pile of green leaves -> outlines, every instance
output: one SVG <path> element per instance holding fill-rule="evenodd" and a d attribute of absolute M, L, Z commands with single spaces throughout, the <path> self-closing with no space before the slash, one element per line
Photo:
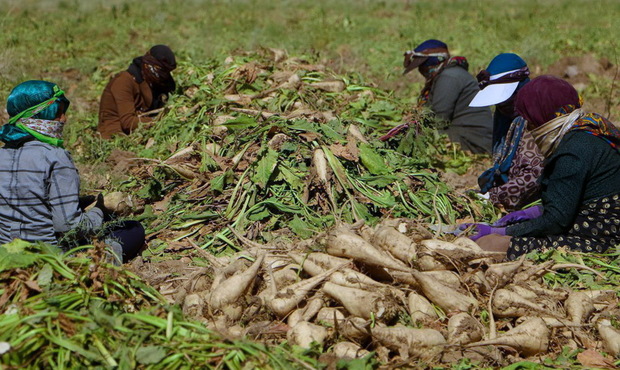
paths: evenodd
<path fill-rule="evenodd" d="M 563 249 L 550 249 L 543 252 L 537 251 L 531 253 L 527 256 L 538 262 L 554 261 L 559 264 L 563 264 L 589 267 L 589 270 L 570 268 L 559 271 L 550 272 L 544 276 L 545 281 L 552 287 L 557 286 L 569 287 L 573 289 L 590 289 L 594 290 L 603 289 L 609 289 L 618 291 L 620 284 L 620 247 L 612 248 L 608 252 L 603 254 L 591 253 L 584 253 Z M 597 279 L 594 272 L 598 273 L 604 279 Z"/>
<path fill-rule="evenodd" d="M 229 244 L 228 224 L 244 230 L 253 224 L 267 240 L 270 231 L 287 229 L 298 237 L 308 237 L 337 221 L 374 223 L 382 217 L 405 217 L 435 224 L 454 224 L 457 219 L 470 216 L 492 215 L 493 209 L 455 192 L 440 179 L 438 170 L 463 172 L 472 160 L 433 129 L 432 117 L 393 98 L 390 93 L 373 87 L 357 75 L 339 76 L 319 65 L 297 58 L 276 61 L 268 52 L 236 55 L 223 63 L 213 61 L 202 64 L 183 62 L 175 73 L 180 88 L 177 95 L 172 96 L 165 111 L 151 129 L 140 129 L 128 136 L 104 142 L 94 137 L 81 135 L 74 148 L 82 162 L 99 162 L 114 149 L 132 151 L 154 169 L 146 176 L 135 176 L 113 186 L 141 197 L 147 205 L 142 218 L 153 232 L 167 229 L 186 230 L 176 240 L 186 236 L 208 234 L 198 229 L 210 222 L 208 235 L 201 240 L 202 246 Z M 172 154 L 191 145 L 195 148 L 192 180 L 165 163 Z M 312 180 L 313 152 L 323 150 L 329 167 L 330 179 L 325 185 Z M 377 139 L 400 123 L 411 123 L 407 131 L 385 142 Z M 296 87 L 283 87 L 275 80 L 278 75 L 299 77 Z M 343 88 L 331 91 L 320 88 L 317 83 L 336 80 Z M 167 210 L 153 213 L 150 205 L 162 199 L 167 199 Z M 353 139 L 350 134 L 351 126 L 356 126 L 366 140 Z M 276 146 L 269 143 L 278 134 L 285 142 Z M 215 143 L 218 147 L 215 155 L 207 149 Z M 236 155 L 243 159 L 239 165 L 232 162 Z M 345 147 L 351 154 L 338 153 Z"/>
<path fill-rule="evenodd" d="M 246 341 L 226 340 L 207 329 L 202 324 L 185 319 L 177 306 L 168 306 L 157 291 L 126 270 L 106 264 L 102 259 L 102 249 L 87 247 L 72 251 L 75 256 L 63 255 L 54 247 L 17 240 L 0 247 L 0 345 L 0 364 L 13 368 L 81 368 L 104 367 L 164 369 L 186 367 L 239 369 L 244 368 L 315 368 L 319 366 L 315 355 L 282 345 L 268 347 L 262 344 Z"/>

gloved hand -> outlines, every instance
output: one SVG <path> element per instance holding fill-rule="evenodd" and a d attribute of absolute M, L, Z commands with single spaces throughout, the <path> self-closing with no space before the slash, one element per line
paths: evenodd
<path fill-rule="evenodd" d="M 111 211 L 105 207 L 103 195 L 101 193 L 97 195 L 97 199 L 95 204 L 94 207 L 98 208 L 102 211 L 103 215 L 103 218 L 104 222 L 110 221 L 111 219 Z"/>
<path fill-rule="evenodd" d="M 95 202 L 96 198 L 94 195 L 86 195 L 84 196 L 80 196 L 78 199 L 80 209 L 83 211 L 89 206 Z"/>
<path fill-rule="evenodd" d="M 502 235 L 506 235 L 505 227 L 493 227 L 493 226 L 481 223 L 474 223 L 472 224 L 464 224 L 459 226 L 459 229 L 464 230 L 472 226 L 474 227 L 473 230 L 477 233 L 468 237 L 472 240 L 475 241 L 484 236 L 493 234 Z"/>
<path fill-rule="evenodd" d="M 512 212 L 504 216 L 494 223 L 492 226 L 497 227 L 504 227 L 508 225 L 532 219 L 536 218 L 542 215 L 543 207 L 539 205 L 532 207 L 526 209 Z"/>

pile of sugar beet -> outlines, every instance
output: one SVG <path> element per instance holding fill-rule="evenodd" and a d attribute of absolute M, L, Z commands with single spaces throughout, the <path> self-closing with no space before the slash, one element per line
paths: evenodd
<path fill-rule="evenodd" d="M 620 330 L 616 329 L 620 310 L 618 292 L 611 290 L 574 290 L 562 287 L 549 288 L 542 277 L 558 270 L 575 269 L 602 278 L 602 274 L 582 265 L 560 264 L 550 261 L 537 264 L 526 258 L 506 262 L 501 254 L 481 250 L 476 243 L 465 237 L 456 237 L 451 242 L 435 239 L 411 220 L 391 218 L 373 227 L 362 224 L 342 224 L 315 237 L 292 245 L 262 245 L 247 239 L 236 230 L 231 230 L 246 248 L 231 257 L 216 257 L 203 252 L 211 267 L 197 270 L 181 288 L 164 294 L 170 300 L 182 304 L 184 313 L 231 338 L 244 337 L 269 343 L 287 342 L 306 348 L 317 348 L 339 358 L 360 358 L 372 352 L 383 363 L 449 364 L 465 357 L 483 364 L 499 366 L 530 357 L 534 359 L 561 352 L 563 347 L 597 350 L 613 356 L 620 356 Z"/>

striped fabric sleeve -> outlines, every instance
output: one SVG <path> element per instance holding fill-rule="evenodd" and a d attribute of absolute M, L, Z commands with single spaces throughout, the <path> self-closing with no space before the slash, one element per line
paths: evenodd
<path fill-rule="evenodd" d="M 103 222 L 103 212 L 98 208 L 94 208 L 87 212 L 83 212 L 79 206 L 79 195 L 80 183 L 78 171 L 69 155 L 65 150 L 59 153 L 50 172 L 49 183 L 49 198 L 52 216 L 55 232 L 63 233 L 73 229 L 79 228 L 81 233 L 88 233 L 95 230 L 101 226 Z"/>

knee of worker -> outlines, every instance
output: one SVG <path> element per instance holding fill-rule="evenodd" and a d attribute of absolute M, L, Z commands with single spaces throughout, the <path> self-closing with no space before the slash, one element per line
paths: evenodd
<path fill-rule="evenodd" d="M 484 236 L 478 239 L 476 242 L 482 249 L 486 251 L 499 252 L 506 252 L 509 248 L 510 244 L 511 236 L 507 236 L 494 234 L 489 234 L 491 235 Z"/>
<path fill-rule="evenodd" d="M 123 248 L 121 244 L 115 240 L 109 238 L 104 241 L 107 247 L 106 256 L 107 261 L 113 265 L 120 266 L 123 262 Z"/>
<path fill-rule="evenodd" d="M 145 243 L 145 231 L 143 226 L 138 221 L 124 221 L 113 226 L 109 232 L 109 235 L 106 241 L 110 239 L 110 243 L 115 243 L 121 246 L 120 260 L 125 264 L 140 254 L 144 247 Z"/>

